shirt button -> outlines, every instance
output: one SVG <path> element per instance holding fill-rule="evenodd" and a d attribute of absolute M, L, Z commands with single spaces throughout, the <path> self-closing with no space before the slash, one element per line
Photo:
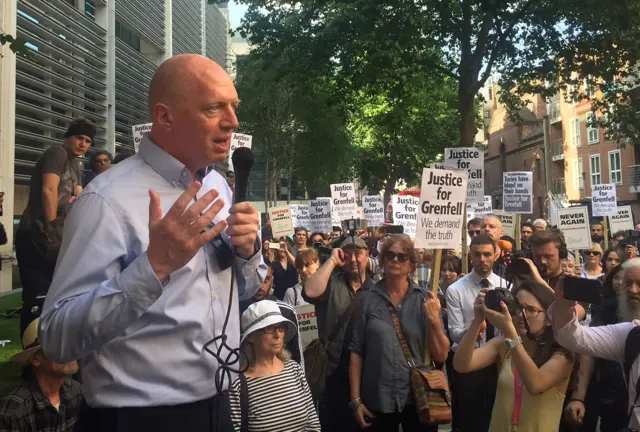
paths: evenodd
<path fill-rule="evenodd" d="M 214 296 L 214 300 L 216 300 L 216 302 L 219 298 L 219 297 L 216 293 Z"/>
<path fill-rule="evenodd" d="M 157 300 L 157 296 L 154 294 L 152 294 L 149 296 L 150 300 L 154 301 Z"/>

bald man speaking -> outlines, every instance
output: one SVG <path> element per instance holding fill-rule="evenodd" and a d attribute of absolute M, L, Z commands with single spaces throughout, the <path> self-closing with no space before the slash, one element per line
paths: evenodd
<path fill-rule="evenodd" d="M 76 202 L 67 220 L 61 252 L 40 322 L 40 342 L 48 358 L 61 363 L 80 358 L 85 401 L 77 431 L 231 431 L 227 393 L 228 379 L 216 387 L 216 371 L 221 367 L 216 358 L 204 350 L 205 343 L 221 335 L 227 313 L 233 270 L 232 306 L 226 331 L 228 347 L 220 347 L 221 341 L 212 343 L 210 350 L 222 349 L 222 358 L 239 345 L 238 300 L 252 297 L 267 273 L 259 251 L 258 214 L 249 202 L 232 204 L 232 194 L 224 178 L 214 171 L 204 177 L 207 167 L 226 159 L 232 133 L 239 125 L 235 113 L 239 100 L 230 76 L 212 60 L 196 55 L 179 55 L 164 62 L 156 72 L 149 87 L 149 110 L 153 125 L 150 133 L 143 138 L 138 153 L 93 180 Z"/>

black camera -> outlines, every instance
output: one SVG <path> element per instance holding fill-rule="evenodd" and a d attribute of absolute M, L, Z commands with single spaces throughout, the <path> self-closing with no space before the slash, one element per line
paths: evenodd
<path fill-rule="evenodd" d="M 624 234 L 625 236 L 623 242 L 626 244 L 632 244 L 634 245 L 640 241 L 640 230 L 636 230 L 634 229 L 632 230 L 625 230 Z"/>
<path fill-rule="evenodd" d="M 513 258 L 509 264 L 506 268 L 505 275 L 505 279 L 510 282 L 512 281 L 514 276 L 527 275 L 531 274 L 531 268 L 525 260 L 521 258 Z M 544 275 L 547 271 L 547 266 L 544 264 L 538 264 L 534 263 L 534 264 L 540 275 Z"/>
<path fill-rule="evenodd" d="M 495 288 L 495 289 L 488 291 L 485 295 L 484 303 L 487 308 L 498 312 L 503 312 L 500 303 L 503 302 L 505 303 L 512 317 L 513 316 L 520 312 L 520 305 L 517 299 L 513 295 L 510 290 L 503 288 Z"/>

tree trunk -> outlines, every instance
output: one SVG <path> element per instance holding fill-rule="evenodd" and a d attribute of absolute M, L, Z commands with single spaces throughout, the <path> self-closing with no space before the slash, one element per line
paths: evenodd
<path fill-rule="evenodd" d="M 290 204 L 291 199 L 291 195 L 292 179 L 293 169 L 290 167 L 288 171 L 288 183 L 287 200 L 287 204 Z"/>
<path fill-rule="evenodd" d="M 462 82 L 459 91 L 459 102 L 460 124 L 460 147 L 473 147 L 475 143 L 475 137 L 477 133 L 475 105 L 475 95 L 464 88 Z"/>
<path fill-rule="evenodd" d="M 269 158 L 267 155 L 265 163 L 265 171 L 264 180 L 265 184 L 264 191 L 264 197 L 265 211 L 268 215 L 269 201 L 269 168 L 270 164 L 269 162 Z"/>
<path fill-rule="evenodd" d="M 274 159 L 273 167 L 273 171 L 271 181 L 273 205 L 277 206 L 279 198 L 280 169 L 279 163 Z"/>
<path fill-rule="evenodd" d="M 391 172 L 385 182 L 384 192 L 384 196 L 383 198 L 385 213 L 388 205 L 391 199 L 391 197 L 395 188 L 395 185 L 397 181 L 397 175 L 393 172 Z"/>

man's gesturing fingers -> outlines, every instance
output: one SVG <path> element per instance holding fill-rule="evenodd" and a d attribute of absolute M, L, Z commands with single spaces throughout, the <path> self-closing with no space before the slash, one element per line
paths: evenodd
<path fill-rule="evenodd" d="M 162 219 L 162 211 L 159 194 L 154 190 L 149 190 L 150 201 L 149 208 L 149 225 Z"/>
<path fill-rule="evenodd" d="M 186 225 L 190 225 L 201 218 L 202 214 L 205 210 L 218 196 L 218 192 L 214 190 L 210 190 L 189 207 L 182 215 L 180 219 L 181 223 Z M 223 207 L 220 205 L 218 211 Z M 218 200 L 217 204 L 222 200 Z"/>
<path fill-rule="evenodd" d="M 215 203 L 212 204 L 208 210 L 195 219 L 195 220 L 190 226 L 189 231 L 189 235 L 193 237 L 197 236 L 200 232 L 206 228 L 216 216 L 224 206 L 224 202 L 222 199 L 218 199 Z M 225 225 L 226 227 L 226 220 Z"/>
<path fill-rule="evenodd" d="M 193 182 L 180 196 L 174 203 L 165 216 L 166 219 L 179 220 L 182 216 L 189 205 L 193 200 L 195 198 L 198 191 L 201 187 L 201 183 L 197 182 Z"/>

